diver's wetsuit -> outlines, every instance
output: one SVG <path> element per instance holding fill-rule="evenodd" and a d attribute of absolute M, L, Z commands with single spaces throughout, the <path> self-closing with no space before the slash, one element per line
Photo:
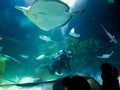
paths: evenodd
<path fill-rule="evenodd" d="M 55 72 L 58 72 L 56 73 L 61 74 L 62 70 L 65 69 L 69 71 L 71 70 L 70 65 L 70 60 L 71 56 L 69 56 L 67 52 L 64 51 L 63 53 L 57 55 L 57 57 L 53 57 L 53 58 L 55 61 L 52 65 L 47 67 L 47 68 L 50 72 L 51 74 L 55 74 Z"/>

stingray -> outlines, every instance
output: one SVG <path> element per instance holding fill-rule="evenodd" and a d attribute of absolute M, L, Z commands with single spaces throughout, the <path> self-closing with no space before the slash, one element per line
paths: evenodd
<path fill-rule="evenodd" d="M 41 29 L 45 31 L 48 31 L 59 26 L 65 25 L 72 17 L 72 13 L 69 12 L 69 8 L 70 9 L 68 5 L 61 1 L 49 0 L 36 0 L 33 4 L 27 7 L 19 6 L 15 6 L 16 9 L 21 10 L 24 14 L 25 15 L 26 15 L 29 20 L 30 20 Z"/>
<path fill-rule="evenodd" d="M 110 54 L 104 54 L 101 56 L 96 56 L 99 58 L 110 58 L 111 56 L 114 52 L 113 50 Z"/>

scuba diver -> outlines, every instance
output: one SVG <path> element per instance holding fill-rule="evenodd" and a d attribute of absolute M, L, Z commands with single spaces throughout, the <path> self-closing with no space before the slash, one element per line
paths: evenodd
<path fill-rule="evenodd" d="M 61 74 L 63 69 L 67 70 L 68 71 L 72 70 L 71 69 L 70 64 L 70 60 L 72 56 L 72 52 L 70 51 L 60 50 L 59 52 L 54 55 L 52 59 L 54 60 L 53 64 L 51 66 L 47 65 L 46 67 L 48 70 L 52 75 L 56 73 Z"/>

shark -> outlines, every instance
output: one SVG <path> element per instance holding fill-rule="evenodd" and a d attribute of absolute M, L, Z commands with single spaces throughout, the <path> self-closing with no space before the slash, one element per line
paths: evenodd
<path fill-rule="evenodd" d="M 99 58 L 110 58 L 111 56 L 114 52 L 113 50 L 110 54 L 104 54 L 101 56 L 96 56 Z"/>
<path fill-rule="evenodd" d="M 100 24 L 102 28 L 103 28 L 105 32 L 108 36 L 110 38 L 110 42 L 112 42 L 116 44 L 119 42 L 116 40 L 115 36 L 110 34 L 105 27 L 101 24 Z"/>

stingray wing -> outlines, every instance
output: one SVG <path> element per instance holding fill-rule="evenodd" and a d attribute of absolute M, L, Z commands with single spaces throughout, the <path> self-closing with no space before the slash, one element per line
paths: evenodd
<path fill-rule="evenodd" d="M 26 13 L 27 17 L 36 25 L 40 28 L 46 31 L 47 31 L 56 27 L 66 24 L 68 20 L 69 21 L 70 20 L 72 15 L 71 14 L 68 10 L 69 10 L 68 4 L 67 6 L 65 3 L 64 3 L 60 1 L 50 0 L 36 0 L 31 7 Z"/>

